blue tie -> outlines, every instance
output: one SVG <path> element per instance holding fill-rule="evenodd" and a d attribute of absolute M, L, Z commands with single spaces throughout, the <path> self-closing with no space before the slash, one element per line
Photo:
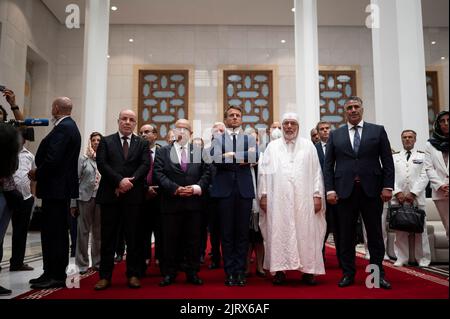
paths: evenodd
<path fill-rule="evenodd" d="M 358 126 L 354 126 L 353 128 L 355 131 L 354 139 L 354 143 L 353 148 L 355 153 L 357 154 L 360 146 L 361 138 L 360 140 L 360 135 L 358 130 Z"/>

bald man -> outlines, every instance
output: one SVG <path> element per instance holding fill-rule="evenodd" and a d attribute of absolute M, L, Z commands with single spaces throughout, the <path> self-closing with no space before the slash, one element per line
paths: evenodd
<path fill-rule="evenodd" d="M 183 254 L 182 258 L 187 282 L 194 285 L 202 285 L 203 281 L 197 276 L 200 269 L 200 242 L 201 216 L 204 205 L 204 195 L 208 190 L 210 179 L 210 166 L 203 161 L 201 148 L 190 143 L 192 131 L 189 121 L 180 118 L 175 124 L 175 143 L 157 149 L 155 160 L 154 175 L 161 191 L 161 213 L 162 254 L 161 271 L 163 278 L 159 286 L 167 286 L 173 283 L 177 275 L 179 264 L 179 253 Z"/>
<path fill-rule="evenodd" d="M 78 177 L 77 168 L 81 142 L 80 132 L 74 120 L 70 117 L 73 105 L 70 99 L 66 97 L 59 97 L 52 103 L 53 129 L 41 142 L 37 151 L 35 159 L 36 168 L 29 172 L 30 179 L 37 181 L 37 197 L 42 199 L 43 218 L 41 232 L 41 238 L 44 273 L 38 278 L 30 280 L 32 289 L 43 289 L 65 287 L 66 273 L 66 268 L 69 262 L 68 216 L 71 198 L 78 198 Z"/>
<path fill-rule="evenodd" d="M 103 290 L 110 286 L 114 265 L 114 259 L 115 245 L 120 222 L 122 221 L 127 245 L 126 273 L 129 288 L 140 288 L 140 281 L 142 262 L 142 254 L 141 243 L 142 237 L 140 223 L 141 206 L 145 196 L 144 182 L 150 166 L 148 141 L 144 140 L 133 133 L 136 127 L 137 121 L 136 114 L 131 110 L 124 110 L 119 113 L 118 124 L 118 132 L 103 138 L 100 143 L 97 152 L 97 166 L 102 176 L 96 198 L 96 202 L 101 205 L 101 246 L 100 279 L 94 289 Z"/>

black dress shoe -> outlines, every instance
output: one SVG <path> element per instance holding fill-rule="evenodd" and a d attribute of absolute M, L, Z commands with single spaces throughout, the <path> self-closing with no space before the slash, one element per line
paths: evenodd
<path fill-rule="evenodd" d="M 281 271 L 277 271 L 272 281 L 273 285 L 281 285 L 285 283 L 286 277 L 285 273 Z"/>
<path fill-rule="evenodd" d="M 388 290 L 392 288 L 390 283 L 383 278 L 380 278 L 380 283 L 379 281 L 380 287 L 381 288 L 386 289 Z"/>
<path fill-rule="evenodd" d="M 194 275 L 187 275 L 187 282 L 190 283 L 194 285 L 203 285 L 203 280 L 199 278 L 197 274 L 192 274 Z"/>
<path fill-rule="evenodd" d="M 66 288 L 65 281 L 52 279 L 49 279 L 49 280 L 31 285 L 30 288 L 35 289 L 41 289 L 60 288 Z"/>
<path fill-rule="evenodd" d="M 0 296 L 5 296 L 13 294 L 11 293 L 13 292 L 9 289 L 3 288 L 5 287 L 0 286 Z"/>
<path fill-rule="evenodd" d="M 12 266 L 11 265 L 9 271 L 31 271 L 35 269 L 27 264 L 22 264 L 22 265 L 18 267 Z"/>
<path fill-rule="evenodd" d="M 230 286 L 230 287 L 235 285 L 235 279 L 233 275 L 227 275 L 225 280 L 225 284 L 226 286 Z"/>
<path fill-rule="evenodd" d="M 246 278 L 245 274 L 241 273 L 237 275 L 235 281 L 235 286 L 239 286 L 241 287 L 246 286 Z"/>
<path fill-rule="evenodd" d="M 263 271 L 258 271 L 257 269 L 256 274 L 256 276 L 261 278 L 265 278 L 267 276 L 265 272 Z"/>
<path fill-rule="evenodd" d="M 212 270 L 213 269 L 218 269 L 220 268 L 220 264 L 215 262 L 211 262 L 211 264 L 207 267 Z"/>
<path fill-rule="evenodd" d="M 311 286 L 315 286 L 317 283 L 313 274 L 308 274 L 304 273 L 302 277 L 302 282 L 306 284 L 307 285 Z"/>
<path fill-rule="evenodd" d="M 159 283 L 159 287 L 160 286 L 162 287 L 171 285 L 174 281 L 174 277 L 169 275 L 168 275 L 163 278 L 163 280 Z"/>
<path fill-rule="evenodd" d="M 30 285 L 31 284 L 35 284 L 43 282 L 48 280 L 49 278 L 44 272 L 42 275 L 37 278 L 36 278 L 29 280 Z"/>
<path fill-rule="evenodd" d="M 345 287 L 352 285 L 354 282 L 354 277 L 350 276 L 345 276 L 339 281 L 338 286 L 342 288 Z"/>

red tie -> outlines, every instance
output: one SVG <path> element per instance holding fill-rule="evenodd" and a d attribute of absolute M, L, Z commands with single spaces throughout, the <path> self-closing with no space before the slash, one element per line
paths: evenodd
<path fill-rule="evenodd" d="M 128 142 L 128 137 L 126 136 L 124 136 L 122 137 L 123 141 L 123 150 L 124 158 L 127 159 L 129 147 Z"/>

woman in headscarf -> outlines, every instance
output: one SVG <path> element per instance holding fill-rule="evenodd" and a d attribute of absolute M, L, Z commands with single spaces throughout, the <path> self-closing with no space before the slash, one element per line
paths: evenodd
<path fill-rule="evenodd" d="M 437 208 L 446 231 L 447 239 L 449 235 L 449 111 L 443 111 L 438 114 L 434 126 L 434 131 L 431 138 L 428 141 L 425 150 L 426 155 L 425 164 L 426 171 L 431 184 L 432 192 L 432 197 Z"/>

